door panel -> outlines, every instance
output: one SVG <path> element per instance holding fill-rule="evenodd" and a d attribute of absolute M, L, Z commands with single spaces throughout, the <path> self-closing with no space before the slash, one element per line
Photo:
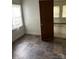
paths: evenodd
<path fill-rule="evenodd" d="M 52 0 L 46 1 L 48 0 L 41 0 L 40 2 L 39 0 L 40 10 L 40 14 L 41 28 L 41 32 L 42 40 L 48 41 L 53 40 L 54 33 L 53 28 L 53 4 Z"/>

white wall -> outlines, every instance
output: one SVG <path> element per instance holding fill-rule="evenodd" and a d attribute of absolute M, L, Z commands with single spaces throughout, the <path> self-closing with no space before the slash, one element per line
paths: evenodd
<path fill-rule="evenodd" d="M 25 26 L 26 30 L 26 34 L 32 34 L 37 35 L 41 35 L 40 23 L 40 19 L 39 8 L 39 0 L 23 0 L 23 4 L 24 18 Z"/>

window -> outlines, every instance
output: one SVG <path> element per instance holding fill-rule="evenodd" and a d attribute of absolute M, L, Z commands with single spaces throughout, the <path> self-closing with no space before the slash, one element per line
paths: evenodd
<path fill-rule="evenodd" d="M 20 28 L 23 24 L 22 23 L 21 10 L 21 5 L 17 5 L 13 4 L 12 7 L 12 30 L 15 29 Z"/>
<path fill-rule="evenodd" d="M 62 17 L 66 17 L 66 6 L 64 4 L 63 8 Z"/>
<path fill-rule="evenodd" d="M 54 6 L 54 17 L 59 17 L 59 10 L 60 12 L 59 6 Z"/>

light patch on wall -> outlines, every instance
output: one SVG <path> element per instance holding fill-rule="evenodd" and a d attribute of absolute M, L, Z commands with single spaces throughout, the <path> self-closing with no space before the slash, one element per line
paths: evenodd
<path fill-rule="evenodd" d="M 66 5 L 64 5 L 63 8 L 62 17 L 66 17 Z"/>
<path fill-rule="evenodd" d="M 60 9 L 59 6 L 54 6 L 54 17 L 59 17 L 59 13 Z"/>

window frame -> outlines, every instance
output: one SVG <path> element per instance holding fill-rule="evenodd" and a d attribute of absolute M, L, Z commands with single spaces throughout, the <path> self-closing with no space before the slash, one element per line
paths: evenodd
<path fill-rule="evenodd" d="M 60 24 L 61 23 L 66 24 L 66 17 L 62 17 L 63 15 L 62 16 L 63 10 L 63 6 L 65 5 L 66 7 L 66 1 L 65 0 L 61 1 L 63 0 L 57 0 L 59 1 L 54 0 L 54 6 L 59 6 L 60 11 L 59 12 L 59 17 L 54 17 L 54 23 L 58 24 L 56 23 Z"/>

